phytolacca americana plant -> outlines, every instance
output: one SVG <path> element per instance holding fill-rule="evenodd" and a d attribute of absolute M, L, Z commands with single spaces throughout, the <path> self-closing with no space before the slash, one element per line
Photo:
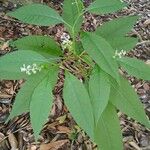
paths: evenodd
<path fill-rule="evenodd" d="M 84 12 L 88 12 L 98 14 L 105 14 L 115 12 L 127 6 L 122 1 L 116 0 L 95 0 L 89 7 L 85 8 L 81 0 L 65 0 L 63 4 L 63 12 L 61 17 L 55 10 L 47 6 L 39 4 L 31 4 L 22 7 L 13 12 L 10 12 L 8 15 L 20 20 L 25 23 L 43 26 L 55 25 L 62 22 L 70 34 L 70 36 L 64 33 L 61 38 L 62 43 L 60 46 L 51 38 L 47 36 L 27 36 L 12 42 L 17 47 L 18 51 L 15 51 L 0 58 L 0 79 L 8 79 L 12 80 L 25 79 L 26 81 L 17 94 L 9 119 L 10 119 L 25 112 L 30 112 L 31 122 L 36 140 L 42 128 L 48 117 L 54 99 L 52 91 L 56 83 L 59 69 L 61 68 L 65 70 L 65 80 L 63 94 L 64 102 L 68 109 L 79 126 L 88 134 L 92 141 L 96 143 L 101 150 L 122 150 L 123 147 L 119 122 L 116 109 L 117 109 L 149 128 L 150 126 L 149 121 L 146 116 L 143 107 L 140 102 L 138 97 L 134 90 L 128 82 L 119 72 L 119 68 L 121 67 L 129 73 L 129 74 L 141 79 L 150 80 L 150 67 L 143 62 L 134 58 L 126 57 L 126 53 L 130 51 L 136 44 L 138 40 L 135 38 L 127 36 L 127 34 L 131 29 L 139 17 L 133 16 L 123 17 L 109 21 L 97 28 L 95 32 L 85 32 L 81 30 L 81 25 L 83 21 Z M 81 82 L 75 75 L 81 75 L 85 82 Z M 70 66 L 64 64 L 74 61 Z M 76 38 L 80 36 L 80 43 Z M 63 50 L 67 51 L 67 54 L 63 54 Z"/>

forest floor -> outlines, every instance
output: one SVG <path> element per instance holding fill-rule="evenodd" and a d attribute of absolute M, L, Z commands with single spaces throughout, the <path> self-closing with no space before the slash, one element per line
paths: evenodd
<path fill-rule="evenodd" d="M 63 83 L 64 79 L 63 72 L 60 72 L 58 82 L 54 90 L 55 98 L 53 108 L 50 116 L 48 121 L 42 130 L 40 138 L 38 142 L 39 143 L 35 143 L 32 130 L 29 119 L 29 114 L 23 114 L 13 119 L 6 124 L 5 123 L 14 102 L 16 94 L 21 86 L 23 82 L 22 80 L 16 81 L 0 81 L 0 150 L 46 150 L 96 150 L 96 147 L 79 127 L 75 123 L 71 116 L 68 112 L 65 106 L 63 105 L 62 92 Z M 83 28 L 88 31 L 93 31 L 100 25 L 105 21 L 111 20 L 111 19 L 123 16 L 135 15 L 139 15 L 140 17 L 130 34 L 132 36 L 138 37 L 139 41 L 134 49 L 129 53 L 132 57 L 136 57 L 149 63 L 150 63 L 150 0 L 125 0 L 130 5 L 121 11 L 113 14 L 99 16 L 86 13 Z M 0 56 L 4 55 L 12 50 L 10 43 L 11 41 L 23 36 L 32 35 L 48 35 L 52 37 L 59 42 L 61 34 L 66 31 L 62 25 L 57 25 L 54 27 L 42 27 L 24 24 L 21 23 L 7 16 L 6 17 L 6 13 L 17 8 L 22 2 L 28 1 L 30 0 L 16 0 L 17 3 L 11 1 L 11 2 L 6 1 L 0 2 Z M 143 126 L 120 112 L 118 114 L 120 121 L 121 129 L 123 134 L 124 150 L 150 150 L 150 131 Z M 139 80 L 127 75 L 130 82 L 137 92 L 144 107 L 148 117 L 150 118 L 150 82 Z M 51 7 L 61 12 L 62 10 L 62 6 L 61 4 L 63 0 L 53 0 L 49 2 L 48 0 L 42 0 L 42 3 L 45 3 Z M 92 0 L 85 0 L 85 6 L 89 5 Z"/>

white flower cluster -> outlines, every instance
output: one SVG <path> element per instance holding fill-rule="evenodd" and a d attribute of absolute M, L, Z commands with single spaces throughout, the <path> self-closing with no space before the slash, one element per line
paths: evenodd
<path fill-rule="evenodd" d="M 36 74 L 38 70 L 40 72 L 43 67 L 41 66 L 36 65 L 38 64 L 27 65 L 27 67 L 24 63 L 22 67 L 20 67 L 21 72 L 25 72 L 27 75 L 31 75 L 32 73 L 35 74 Z"/>
<path fill-rule="evenodd" d="M 61 44 L 63 50 L 66 49 L 71 49 L 72 45 L 72 40 L 71 42 L 70 37 L 67 33 L 63 33 L 61 37 L 62 38 L 60 38 L 62 43 Z"/>
<path fill-rule="evenodd" d="M 116 49 L 115 53 L 116 54 L 112 57 L 115 58 L 117 57 L 122 58 L 122 56 L 126 55 L 126 51 L 122 50 L 121 50 L 119 53 Z"/>

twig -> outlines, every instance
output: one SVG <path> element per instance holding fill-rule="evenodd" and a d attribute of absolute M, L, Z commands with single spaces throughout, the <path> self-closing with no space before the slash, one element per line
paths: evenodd
<path fill-rule="evenodd" d="M 150 44 L 150 40 L 145 40 L 147 41 L 142 41 L 136 44 L 137 46 L 145 44 Z"/>

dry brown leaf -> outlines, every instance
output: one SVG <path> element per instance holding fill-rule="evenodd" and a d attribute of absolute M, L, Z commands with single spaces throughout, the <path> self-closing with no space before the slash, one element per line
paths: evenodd
<path fill-rule="evenodd" d="M 18 143 L 16 138 L 13 133 L 11 133 L 8 135 L 8 139 L 11 146 L 11 150 L 18 150 Z"/>
<path fill-rule="evenodd" d="M 150 19 L 147 19 L 143 24 L 146 26 L 150 25 Z"/>
<path fill-rule="evenodd" d="M 12 98 L 12 95 L 7 94 L 3 93 L 0 93 L 0 98 L 7 99 L 8 98 Z"/>
<path fill-rule="evenodd" d="M 131 141 L 131 142 L 128 143 L 137 150 L 142 150 L 135 142 Z"/>
<path fill-rule="evenodd" d="M 0 143 L 4 138 L 5 137 L 3 133 L 0 132 Z"/>
<path fill-rule="evenodd" d="M 4 45 L 1 45 L 0 49 L 3 51 L 7 49 L 9 46 L 9 41 L 6 42 L 2 44 Z"/>
<path fill-rule="evenodd" d="M 148 60 L 147 59 L 146 64 L 150 65 L 150 60 Z"/>
<path fill-rule="evenodd" d="M 41 144 L 40 149 L 41 150 L 57 150 L 63 146 L 63 145 L 68 143 L 70 141 L 68 140 L 58 140 L 60 141 L 53 142 L 46 144 Z"/>
<path fill-rule="evenodd" d="M 56 133 L 68 133 L 66 134 L 71 133 L 71 131 L 68 127 L 64 126 L 58 126 L 57 129 L 60 130 Z"/>

